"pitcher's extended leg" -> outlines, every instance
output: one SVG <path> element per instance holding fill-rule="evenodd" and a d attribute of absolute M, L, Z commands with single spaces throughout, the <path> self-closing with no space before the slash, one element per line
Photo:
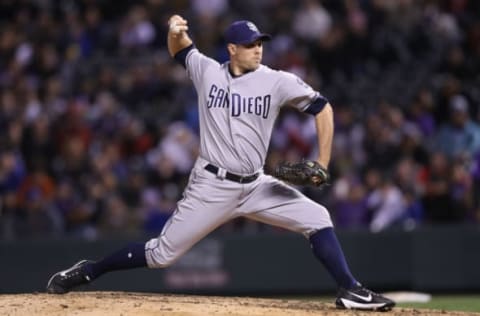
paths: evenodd
<path fill-rule="evenodd" d="M 168 266 L 174 262 L 197 242 L 220 225 L 234 216 L 232 210 L 238 202 L 238 196 L 241 192 L 241 186 L 236 186 L 217 180 L 213 174 L 207 174 L 203 168 L 197 168 L 192 171 L 192 175 L 184 194 L 184 199 L 178 202 L 176 210 L 164 227 L 160 235 L 144 243 L 134 243 L 109 255 L 97 262 L 86 260 L 82 260 L 72 266 L 53 275 L 47 283 L 47 292 L 57 294 L 67 293 L 75 287 L 92 281 L 103 274 L 111 271 L 141 267 L 160 268 Z"/>
<path fill-rule="evenodd" d="M 260 211 L 250 213 L 245 216 L 251 219 L 287 229 L 293 231 L 301 233 L 310 240 L 312 249 L 316 257 L 321 261 L 340 287 L 346 288 L 350 288 L 354 286 L 358 283 L 354 278 L 351 273 L 346 262 L 343 252 L 333 231 L 332 224 L 328 211 L 321 205 L 312 201 L 293 188 L 282 183 L 277 180 L 266 177 L 262 184 L 256 187 L 249 200 L 258 201 L 255 206 L 260 207 Z M 242 207 L 242 208 L 253 207 L 248 200 Z"/>
<path fill-rule="evenodd" d="M 298 232 L 309 238 L 310 243 L 314 254 L 323 264 L 338 285 L 339 291 L 335 303 L 338 308 L 387 311 L 392 309 L 396 303 L 364 287 L 352 276 L 341 247 L 335 235 L 329 213 L 323 206 L 310 200 L 297 190 L 279 181 L 268 176 L 263 176 L 259 184 L 250 186 L 251 193 L 242 204 L 241 208 L 246 217 L 262 222 Z M 257 210 L 256 212 L 249 212 L 248 209 Z"/>

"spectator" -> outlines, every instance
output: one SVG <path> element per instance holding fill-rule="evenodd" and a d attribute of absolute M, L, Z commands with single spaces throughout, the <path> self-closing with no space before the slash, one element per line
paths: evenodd
<path fill-rule="evenodd" d="M 296 14 L 293 21 L 293 29 L 297 36 L 304 39 L 314 41 L 323 39 L 329 31 L 332 25 L 332 19 L 329 12 L 317 1 L 311 0 L 304 0 L 300 9 Z"/>
<path fill-rule="evenodd" d="M 436 136 L 435 149 L 440 151 L 447 155 L 450 158 L 457 158 L 465 155 L 469 157 L 474 157 L 480 150 L 480 126 L 470 119 L 468 102 L 466 98 L 460 95 L 456 95 L 450 99 L 450 111 L 451 115 L 449 123 L 445 124 L 441 126 Z"/>
<path fill-rule="evenodd" d="M 399 188 L 392 182 L 390 178 L 381 175 L 379 171 L 375 169 L 369 169 L 365 175 L 366 179 L 365 180 L 369 191 L 366 203 L 368 208 L 372 215 L 369 227 L 372 232 L 378 232 L 399 223 L 399 221 L 405 217 L 407 211 L 407 207 L 403 196 Z"/>
<path fill-rule="evenodd" d="M 156 34 L 155 29 L 148 16 L 148 13 L 143 5 L 136 5 L 130 9 L 124 21 L 120 31 L 119 38 L 120 46 L 128 50 L 126 52 L 132 52 L 140 50 L 149 46 L 154 41 Z"/>
<path fill-rule="evenodd" d="M 143 218 L 142 226 L 144 231 L 150 234 L 154 234 L 161 230 L 167 221 L 171 213 L 172 207 L 173 207 L 172 203 L 166 203 L 161 194 L 158 190 L 152 188 L 148 188 L 143 191 L 140 213 Z"/>
<path fill-rule="evenodd" d="M 462 219 L 464 214 L 462 212 L 458 212 L 454 207 L 454 202 L 451 195 L 450 188 L 451 171 L 449 161 L 445 154 L 438 152 L 431 155 L 429 164 L 427 170 L 427 174 L 425 186 L 425 192 L 423 196 L 422 202 L 424 206 L 426 220 L 430 223 L 443 223 L 454 222 Z"/>
<path fill-rule="evenodd" d="M 339 228 L 350 229 L 361 229 L 367 227 L 370 219 L 367 207 L 367 192 L 362 182 L 358 179 L 346 176 L 336 181 L 333 190 L 334 197 L 333 210 L 334 210 L 333 217 L 335 225 Z"/>
<path fill-rule="evenodd" d="M 20 235 L 34 236 L 47 235 L 57 230 L 55 220 L 50 211 L 50 206 L 56 191 L 54 180 L 38 165 L 29 175 L 24 178 L 17 191 L 17 203 L 18 207 L 17 211 L 19 232 Z"/>

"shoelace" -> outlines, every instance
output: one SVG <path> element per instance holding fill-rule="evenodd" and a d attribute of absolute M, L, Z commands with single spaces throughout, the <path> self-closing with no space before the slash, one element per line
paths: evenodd
<path fill-rule="evenodd" d="M 381 295 L 366 288 L 362 287 L 361 290 L 365 291 L 368 294 L 370 294 L 375 297 L 381 297 Z"/>
<path fill-rule="evenodd" d="M 80 269 L 76 269 L 72 271 L 71 270 L 68 274 L 67 272 L 63 277 L 62 275 L 62 280 L 66 280 L 76 276 L 80 275 Z"/>

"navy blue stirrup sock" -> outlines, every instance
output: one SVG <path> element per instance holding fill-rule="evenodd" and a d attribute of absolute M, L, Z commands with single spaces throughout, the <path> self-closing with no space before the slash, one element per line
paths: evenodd
<path fill-rule="evenodd" d="M 340 245 L 333 230 L 333 228 L 329 227 L 316 232 L 310 236 L 310 241 L 313 252 L 317 258 L 321 261 L 340 287 L 347 289 L 349 289 L 357 285 L 358 283 L 352 275 L 350 271 Z"/>
<path fill-rule="evenodd" d="M 92 280 L 98 277 L 107 272 L 118 270 L 138 268 L 141 267 L 147 267 L 147 264 L 145 254 L 145 243 L 131 243 L 126 247 L 108 256 L 97 262 L 85 265 L 85 270 Z"/>

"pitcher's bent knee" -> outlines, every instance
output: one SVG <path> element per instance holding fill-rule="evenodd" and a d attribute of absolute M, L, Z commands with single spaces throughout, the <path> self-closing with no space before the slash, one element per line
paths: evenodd
<path fill-rule="evenodd" d="M 327 209 L 323 206 L 317 204 L 314 209 L 314 213 L 313 211 L 308 218 L 303 224 L 304 224 L 300 232 L 304 236 L 308 239 L 310 235 L 311 235 L 317 231 L 334 226 L 329 213 Z"/>
<path fill-rule="evenodd" d="M 164 237 L 160 236 L 160 237 L 149 240 L 146 244 L 145 248 L 145 252 L 147 264 L 149 268 L 164 268 L 169 266 L 177 260 L 180 255 L 177 250 L 172 249 L 168 245 L 168 243 Z"/>

